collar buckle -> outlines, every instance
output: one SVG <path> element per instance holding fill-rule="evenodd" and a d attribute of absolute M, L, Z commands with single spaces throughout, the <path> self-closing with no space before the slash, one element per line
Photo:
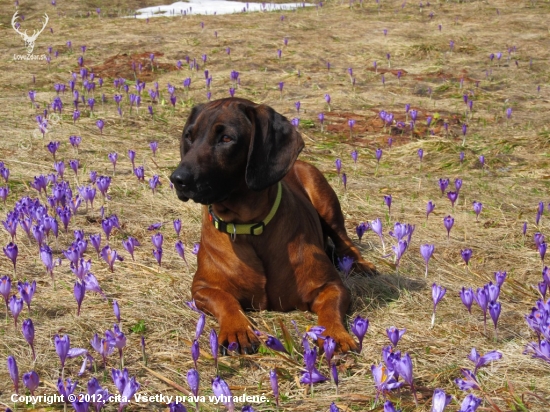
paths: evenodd
<path fill-rule="evenodd" d="M 265 228 L 265 223 L 262 221 L 251 226 L 250 229 L 250 234 L 253 235 L 258 235 L 262 234 Z"/>

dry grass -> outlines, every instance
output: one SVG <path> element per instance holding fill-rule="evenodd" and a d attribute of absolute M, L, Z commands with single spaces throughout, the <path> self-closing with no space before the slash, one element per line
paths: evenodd
<path fill-rule="evenodd" d="M 60 54 L 47 63 L 11 61 L 11 54 L 22 53 L 22 42 L 8 25 L 12 8 L 4 5 L 0 41 L 5 57 L 0 63 L 0 118 L 2 122 L 1 159 L 11 171 L 8 203 L 0 206 L 2 219 L 19 197 L 37 195 L 29 185 L 35 175 L 52 172 L 52 158 L 45 146 L 51 139 L 63 142 L 57 158 L 81 160 L 80 181 L 86 181 L 89 170 L 113 174 L 106 154 L 116 151 L 120 156 L 105 213 L 117 213 L 123 226 L 109 242 L 125 256 L 112 274 L 91 248 L 92 268 L 109 300 L 88 293 L 78 318 L 72 291 L 74 277 L 66 260 L 55 270 L 56 290 L 38 258 L 38 247 L 20 232 L 17 280 L 36 280 L 38 284 L 31 315 L 36 329 L 37 360 L 33 365 L 27 343 L 11 323 L 0 326 L 0 358 L 15 355 L 21 373 L 36 369 L 43 383 L 37 393 L 51 394 L 60 370 L 53 344 L 54 334 L 69 334 L 72 346 L 90 349 L 91 336 L 113 326 L 112 298 L 121 304 L 123 331 L 129 336 L 124 362 L 147 394 L 178 394 L 175 384 L 185 386 L 185 373 L 193 365 L 189 351 L 197 316 L 185 306 L 196 261 L 190 251 L 200 237 L 199 205 L 179 202 L 168 186 L 168 176 L 178 161 L 178 136 L 191 106 L 205 100 L 204 67 L 213 75 L 212 98 L 228 96 L 230 70 L 239 70 L 242 81 L 235 95 L 268 104 L 290 118 L 297 117 L 293 102 L 301 101 L 301 130 L 307 143 L 302 158 L 318 166 L 338 191 L 351 235 L 357 223 L 383 217 L 385 230 L 398 221 L 417 225 L 412 242 L 396 275 L 375 234 L 368 232 L 360 245 L 366 258 L 374 261 L 384 274 L 372 281 L 354 275 L 347 281 L 354 292 L 353 312 L 369 317 L 371 324 L 362 354 L 346 354 L 339 359 L 341 383 L 338 397 L 330 383 L 317 385 L 313 399 L 298 382 L 301 355 L 294 352 L 292 362 L 267 353 L 252 356 L 223 358 L 221 374 L 237 394 L 270 394 L 268 370 L 279 368 L 283 410 L 327 410 L 332 400 L 345 410 L 379 410 L 369 366 L 381 362 L 381 348 L 388 344 L 384 329 L 392 325 L 408 329 L 398 348 L 411 354 L 421 403 L 416 409 L 407 389 L 391 397 L 404 410 L 430 410 L 432 390 L 440 387 L 460 400 L 465 396 L 452 382 L 469 363 L 466 357 L 473 346 L 481 352 L 498 349 L 504 357 L 480 373 L 484 388 L 484 410 L 505 410 L 542 411 L 550 409 L 550 365 L 522 354 L 524 345 L 533 339 L 523 318 L 538 298 L 532 286 L 540 281 L 541 262 L 531 238 L 536 231 L 546 232 L 549 221 L 545 214 L 538 229 L 533 222 L 538 201 L 548 201 L 548 83 L 547 2 L 441 2 L 419 10 L 417 4 L 391 0 L 352 5 L 331 1 L 319 8 L 280 13 L 201 16 L 145 21 L 117 18 L 128 11 L 153 2 L 151 1 L 61 2 L 55 10 L 45 1 L 20 5 L 29 27 L 47 10 L 53 31 L 41 34 L 34 53 L 44 53 L 49 45 Z M 165 98 L 167 82 L 179 88 L 177 108 L 155 104 L 155 121 L 147 114 L 148 97 L 144 91 L 142 108 L 129 114 L 126 99 L 122 120 L 116 112 L 112 78 L 106 77 L 104 87 L 94 92 L 98 101 L 94 115 L 82 108 L 82 118 L 73 125 L 69 93 L 62 96 L 65 106 L 60 122 L 51 126 L 45 140 L 33 138 L 34 117 L 43 110 L 30 107 L 27 91 L 34 88 L 41 109 L 55 97 L 53 83 L 67 83 L 70 71 L 76 71 L 80 45 L 86 45 L 85 66 L 98 68 L 117 54 L 164 53 L 156 59 L 167 67 L 188 56 L 198 59 L 206 52 L 209 61 L 198 70 L 144 72 L 148 89 L 157 80 Z M 476 306 L 470 316 L 457 295 L 462 286 L 481 287 L 498 269 L 509 273 L 501 295 L 502 308 L 498 342 L 483 334 L 482 315 Z M 406 102 L 419 111 L 421 125 L 427 115 L 441 115 L 430 137 L 422 125 L 413 137 L 393 130 L 394 146 L 388 151 L 387 134 L 377 116 L 379 110 L 391 111 L 402 121 Z M 302 329 L 317 322 L 311 313 L 251 313 L 259 329 L 281 336 L 280 319 L 298 342 L 291 319 Z M 133 177 L 126 153 L 129 148 L 137 151 L 136 164 L 144 164 L 147 178 L 159 173 L 163 184 L 156 195 Z M 440 195 L 437 178 L 463 178 L 460 200 L 452 212 L 449 201 Z M 148 225 L 164 222 L 165 254 L 160 270 L 153 257 Z M 87 235 L 101 232 L 97 199 L 96 210 L 78 213 L 69 229 L 83 229 Z M 201 393 L 209 393 L 214 371 L 206 337 L 201 338 Z M 189 270 L 175 252 L 172 219 L 182 218 Z M 438 306 L 436 327 L 430 329 L 432 281 L 448 288 L 448 294 Z M 84 392 L 88 378 L 103 375 L 101 369 L 77 379 L 79 360 L 70 360 L 65 374 L 80 381 L 77 392 Z M 461 147 L 465 92 L 474 96 L 474 112 L 466 118 L 469 127 L 465 148 Z M 375 59 L 380 69 L 387 69 L 386 53 L 391 53 L 391 69 L 407 71 L 400 81 L 387 71 L 385 87 L 371 65 Z M 418 248 L 423 242 L 437 245 L 427 280 Z M 12 388 L 5 367 L 0 367 L 0 403 L 8 404 Z M 135 262 L 124 252 L 120 241 L 130 235 L 139 239 Z M 349 185 L 345 191 L 334 169 L 335 158 L 342 158 Z M 142 364 L 139 341 L 142 333 L 146 338 L 149 370 Z M 449 213 L 456 219 L 449 241 L 441 220 Z M 69 135 L 81 135 L 83 141 L 78 155 L 68 144 Z M 54 249 L 57 257 L 73 238 L 63 233 Z M 483 211 L 477 223 L 471 207 L 473 199 L 483 202 Z M 462 262 L 460 249 L 474 250 L 469 270 Z M 165 404 L 133 404 L 129 409 L 163 409 Z M 391 219 L 382 200 L 385 193 L 393 196 Z M 436 203 L 435 211 L 426 222 L 425 204 L 430 199 Z M 10 261 L 0 258 L 0 274 L 11 274 Z M 328 124 L 321 133 L 317 113 L 326 112 Z M 489 53 L 503 52 L 500 66 L 488 60 Z M 377 174 L 374 148 L 385 149 Z M 158 140 L 159 151 L 153 159 L 147 143 Z M 106 120 L 103 136 L 94 125 L 97 117 Z M 348 117 L 357 120 L 353 138 L 349 138 Z M 353 90 L 346 70 L 352 66 L 357 85 Z M 183 92 L 182 80 L 192 77 L 191 92 Z M 421 147 L 426 154 L 420 170 L 416 152 Z M 351 162 L 350 151 L 359 150 L 357 167 Z M 8 244 L 10 235 L 1 230 L 0 244 Z M 273 404 L 253 405 L 258 410 L 274 410 Z M 323 97 L 326 92 L 332 97 L 330 114 Z M 442 130 L 443 119 L 451 123 L 449 136 Z M 527 238 L 523 239 L 520 225 L 528 221 Z M 513 107 L 512 119 L 505 121 L 505 108 Z M 482 153 L 488 160 L 483 170 L 477 159 Z M 108 367 L 118 366 L 115 354 L 108 359 Z M 74 173 L 67 169 L 66 178 L 75 186 Z M 65 41 L 72 40 L 74 53 L 68 53 Z M 218 325 L 209 317 L 206 331 Z M 465 152 L 464 165 L 458 161 L 460 150 Z M 284 81 L 282 99 L 276 86 Z M 102 19 L 95 14 L 95 7 L 102 7 Z M 100 93 L 106 94 L 107 103 L 99 103 Z M 507 47 L 517 47 L 508 60 Z M 278 48 L 283 48 L 281 61 L 275 56 Z M 449 51 L 449 40 L 455 40 L 454 52 Z M 29 315 L 25 309 L 18 324 Z"/>

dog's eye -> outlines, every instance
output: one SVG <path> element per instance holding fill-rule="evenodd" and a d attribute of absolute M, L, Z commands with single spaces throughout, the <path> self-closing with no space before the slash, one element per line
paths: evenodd
<path fill-rule="evenodd" d="M 233 141 L 233 138 L 227 135 L 223 135 L 220 140 L 220 142 L 224 143 L 228 143 Z"/>

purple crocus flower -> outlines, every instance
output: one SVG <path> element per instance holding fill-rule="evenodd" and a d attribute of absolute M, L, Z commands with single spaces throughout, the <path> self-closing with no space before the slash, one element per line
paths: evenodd
<path fill-rule="evenodd" d="M 158 149 L 158 142 L 156 141 L 152 141 L 154 142 L 150 142 L 149 146 L 153 153 L 154 158 Z"/>
<path fill-rule="evenodd" d="M 203 313 L 201 313 L 199 319 L 197 323 L 196 328 L 195 340 L 198 340 L 204 329 L 206 318 L 205 314 Z"/>
<path fill-rule="evenodd" d="M 123 410 L 125 405 L 130 402 L 134 395 L 140 388 L 140 384 L 136 382 L 135 377 L 130 378 L 126 367 L 123 371 L 112 369 L 111 374 L 113 381 L 119 392 L 122 398 L 122 401 L 119 406 L 119 411 Z"/>
<path fill-rule="evenodd" d="M 91 346 L 102 356 L 104 369 L 106 366 L 106 358 L 114 352 L 115 347 L 115 343 L 113 339 L 108 339 L 107 335 L 106 333 L 106 338 L 100 338 L 96 332 L 90 342 Z"/>
<path fill-rule="evenodd" d="M 426 268 L 425 273 L 425 277 L 427 277 L 428 271 L 428 263 L 430 259 L 433 254 L 435 247 L 433 244 L 424 244 L 420 246 L 420 252 L 425 261 Z"/>
<path fill-rule="evenodd" d="M 378 366 L 372 365 L 371 370 L 377 392 L 377 398 L 380 393 L 384 395 L 393 389 L 399 388 L 404 383 L 400 382 L 397 382 L 395 378 L 393 373 L 389 373 L 389 372 L 384 364 L 379 364 Z"/>
<path fill-rule="evenodd" d="M 467 307 L 468 310 L 471 314 L 471 309 L 473 302 L 474 298 L 474 294 L 471 288 L 465 289 L 467 288 L 462 287 L 462 289 L 459 293 L 463 304 Z"/>
<path fill-rule="evenodd" d="M 60 377 L 59 377 L 56 385 L 59 393 L 64 399 L 68 399 L 69 395 L 72 395 L 76 387 L 77 383 L 76 381 L 74 382 L 69 378 L 68 377 L 65 381 Z"/>
<path fill-rule="evenodd" d="M 9 192 L 9 188 L 7 187 L 0 187 L 0 199 L 5 205 L 7 197 Z"/>
<path fill-rule="evenodd" d="M 101 386 L 95 377 L 88 381 L 88 385 L 87 386 L 88 390 L 88 394 L 92 399 L 96 399 L 96 402 L 91 402 L 94 407 L 96 412 L 100 412 L 109 398 L 109 391 L 101 387 Z"/>
<path fill-rule="evenodd" d="M 440 191 L 441 189 L 442 195 L 443 195 L 449 184 L 449 180 L 448 178 L 442 179 L 444 178 L 440 178 L 439 181 Z"/>
<path fill-rule="evenodd" d="M 341 167 L 342 167 L 342 163 L 341 159 L 337 158 L 335 161 L 336 170 L 338 174 L 339 175 L 340 175 Z"/>
<path fill-rule="evenodd" d="M 391 401 L 388 400 L 384 402 L 383 409 L 384 412 L 401 412 L 401 410 L 397 410 Z"/>
<path fill-rule="evenodd" d="M 538 288 L 543 300 L 546 298 L 546 294 L 548 289 L 548 284 L 544 281 L 538 283 Z"/>
<path fill-rule="evenodd" d="M 130 237 L 126 240 L 122 240 L 122 244 L 126 251 L 131 255 L 133 261 L 134 259 L 134 250 L 135 246 L 140 246 L 140 244 L 138 240 L 132 237 Z"/>
<path fill-rule="evenodd" d="M 335 365 L 334 361 L 331 365 L 331 373 L 333 381 L 336 387 L 336 392 L 338 392 L 338 384 L 339 382 L 338 371 L 336 367 L 336 363 Z"/>
<path fill-rule="evenodd" d="M 505 272 L 494 272 L 495 280 L 499 288 L 502 286 L 507 276 L 507 272 L 503 271 Z"/>
<path fill-rule="evenodd" d="M 18 248 L 17 244 L 11 242 L 5 247 L 3 247 L 4 254 L 12 261 L 14 272 L 16 271 L 16 262 L 18 255 Z"/>
<path fill-rule="evenodd" d="M 446 288 L 440 286 L 433 282 L 432 287 L 433 311 L 433 313 L 431 325 L 433 327 L 435 323 L 435 317 L 437 304 L 439 303 L 446 293 Z"/>
<path fill-rule="evenodd" d="M 116 170 L 116 165 L 118 157 L 118 154 L 115 152 L 113 152 L 108 154 L 108 157 L 113 166 L 113 171 L 115 174 Z"/>
<path fill-rule="evenodd" d="M 176 233 L 177 237 L 181 236 L 180 235 L 181 229 L 181 220 L 179 219 L 175 219 L 173 222 L 174 229 Z"/>
<path fill-rule="evenodd" d="M 104 197 L 106 196 L 106 192 L 108 191 L 111 181 L 111 177 L 105 176 L 99 176 L 96 180 L 96 185 L 98 189 Z"/>
<path fill-rule="evenodd" d="M 191 346 L 191 358 L 193 358 L 193 362 L 195 362 L 195 370 L 197 367 L 197 360 L 199 359 L 200 351 L 199 342 L 196 338 L 193 342 L 193 343 Z"/>
<path fill-rule="evenodd" d="M 376 160 L 377 158 L 377 163 L 379 163 L 383 153 L 382 149 L 378 148 L 379 149 L 376 149 L 375 154 Z"/>
<path fill-rule="evenodd" d="M 483 205 L 479 202 L 475 201 L 473 203 L 473 207 L 474 211 L 476 214 L 476 223 L 478 220 L 479 214 L 481 213 Z"/>
<path fill-rule="evenodd" d="M 135 167 L 135 162 L 134 164 L 136 153 L 134 150 L 128 150 L 128 156 L 132 164 L 132 169 L 136 168 Z"/>
<path fill-rule="evenodd" d="M 113 300 L 113 311 L 118 323 L 122 322 L 121 321 L 121 315 L 119 306 L 117 300 Z"/>
<path fill-rule="evenodd" d="M 458 198 L 458 192 L 449 191 L 448 193 L 447 191 L 447 196 L 450 201 L 451 201 L 452 207 L 453 209 L 454 207 L 454 205 Z"/>
<path fill-rule="evenodd" d="M 384 202 L 388 208 L 388 212 L 390 215 L 391 211 L 392 197 L 391 195 L 384 195 Z"/>
<path fill-rule="evenodd" d="M 393 326 L 387 329 L 386 328 L 386 333 L 394 348 L 395 347 L 396 347 L 399 341 L 402 337 L 406 331 L 406 329 L 399 329 Z"/>
<path fill-rule="evenodd" d="M 395 263 L 396 267 L 398 267 L 401 259 L 408 246 L 408 242 L 405 240 L 399 240 L 397 244 L 398 245 L 392 246 L 395 256 Z"/>
<path fill-rule="evenodd" d="M 11 298 L 10 298 L 8 306 L 14 318 L 14 324 L 16 328 L 17 326 L 17 319 L 23 308 L 23 303 L 24 305 L 23 299 L 15 297 L 17 296 L 13 294 Z"/>
<path fill-rule="evenodd" d="M 105 124 L 103 120 L 102 119 L 98 119 L 96 122 L 96 126 L 99 128 L 101 135 Z"/>
<path fill-rule="evenodd" d="M 212 389 L 214 396 L 221 400 L 229 411 L 234 411 L 234 407 L 233 398 L 232 394 L 226 382 L 218 376 L 212 381 Z"/>
<path fill-rule="evenodd" d="M 539 243 L 538 248 L 542 263 L 544 264 L 545 252 L 546 254 L 547 247 L 547 243 L 543 241 L 544 242 Z"/>
<path fill-rule="evenodd" d="M 484 286 L 484 289 L 488 298 L 489 303 L 490 302 L 496 302 L 499 297 L 500 292 L 500 288 L 498 284 L 494 284 L 490 282 Z"/>
<path fill-rule="evenodd" d="M 96 251 L 99 258 L 100 253 L 101 243 L 101 235 L 99 234 L 93 234 L 95 235 L 90 235 L 89 238 L 90 242 Z"/>
<path fill-rule="evenodd" d="M 448 215 L 443 219 L 444 223 L 444 225 L 448 233 L 448 240 L 450 237 L 450 231 L 454 224 L 454 219 L 452 216 Z"/>
<path fill-rule="evenodd" d="M 200 243 L 196 242 L 195 241 L 193 248 L 193 249 L 191 253 L 195 255 L 197 255 L 199 252 L 200 247 Z"/>
<path fill-rule="evenodd" d="M 355 164 L 357 163 L 358 155 L 358 154 L 357 150 L 353 150 L 351 153 L 352 160 L 353 160 Z"/>
<path fill-rule="evenodd" d="M 110 235 L 113 228 L 113 223 L 111 219 L 107 218 L 108 219 L 102 219 L 102 221 L 101 225 L 104 232 L 108 241 L 109 241 Z"/>
<path fill-rule="evenodd" d="M 426 219 L 428 219 L 429 214 L 432 213 L 435 208 L 435 204 L 431 201 L 428 201 L 427 205 L 426 206 Z"/>
<path fill-rule="evenodd" d="M 101 256 L 109 266 L 110 271 L 113 272 L 114 268 L 113 267 L 116 260 L 122 260 L 122 258 L 118 256 L 118 253 L 107 245 L 103 248 L 101 252 Z"/>
<path fill-rule="evenodd" d="M 275 369 L 271 369 L 269 374 L 271 387 L 273 392 L 277 408 L 279 405 L 279 391 L 278 384 L 277 373 Z"/>
<path fill-rule="evenodd" d="M 9 297 L 11 289 L 11 281 L 10 277 L 6 276 L 4 276 L 0 278 L 0 293 L 4 298 L 6 307 L 6 311 L 10 310 L 9 309 Z"/>
<path fill-rule="evenodd" d="M 467 358 L 472 361 L 475 365 L 474 374 L 476 373 L 478 369 L 484 366 L 493 361 L 502 359 L 502 353 L 495 351 L 491 351 L 482 356 L 481 356 L 474 347 L 471 351 Z"/>
<path fill-rule="evenodd" d="M 443 412 L 445 408 L 449 405 L 452 400 L 452 396 L 451 395 L 447 395 L 442 389 L 435 389 L 432 400 L 432 407 L 431 412 Z"/>
<path fill-rule="evenodd" d="M 484 329 L 486 326 L 486 317 L 488 305 L 489 301 L 487 293 L 486 288 L 478 288 L 475 294 L 474 295 L 474 299 L 478 305 L 482 310 L 484 315 Z"/>
<path fill-rule="evenodd" d="M 501 303 L 499 302 L 490 302 L 489 305 L 489 312 L 493 322 L 495 330 L 495 337 L 498 341 L 498 336 L 497 327 L 498 321 L 501 311 Z"/>
<path fill-rule="evenodd" d="M 157 248 L 159 249 L 153 249 L 153 255 L 155 258 L 160 268 L 161 264 L 163 252 L 163 249 L 161 248 Z"/>
<path fill-rule="evenodd" d="M 179 241 L 176 241 L 175 246 L 176 251 L 181 258 L 183 259 L 186 264 L 187 265 L 188 265 L 185 258 L 185 248 L 183 243 L 181 240 L 177 240 Z"/>
<path fill-rule="evenodd" d="M 316 383 L 323 382 L 328 379 L 320 373 L 315 367 L 315 363 L 317 355 L 317 348 L 312 349 L 308 350 L 304 353 L 304 358 L 306 365 L 306 371 L 302 371 L 302 376 L 299 383 L 308 384 L 312 387 Z"/>
<path fill-rule="evenodd" d="M 267 338 L 265 342 L 265 345 L 272 350 L 280 352 L 288 353 L 288 352 L 280 340 L 273 336 L 267 334 Z"/>
<path fill-rule="evenodd" d="M 86 286 L 84 281 L 80 282 L 76 281 L 74 285 L 73 291 L 77 304 L 77 316 L 81 315 L 80 314 L 81 305 L 84 299 L 86 290 Z"/>
<path fill-rule="evenodd" d="M 27 282 L 22 283 L 24 282 L 19 281 L 18 284 L 18 289 L 22 299 L 27 305 L 30 313 L 30 305 L 33 297 L 36 290 L 36 281 L 34 281 L 30 284 Z"/>
<path fill-rule="evenodd" d="M 198 396 L 199 388 L 199 384 L 200 380 L 199 375 L 196 369 L 190 369 L 187 373 L 187 382 L 194 396 L 196 397 Z"/>
<path fill-rule="evenodd" d="M 466 397 L 463 401 L 460 410 L 457 412 L 475 412 L 478 408 L 482 401 L 482 399 L 478 398 L 477 398 L 472 394 L 470 394 L 466 396 Z"/>
<path fill-rule="evenodd" d="M 218 354 L 219 348 L 218 337 L 216 331 L 213 329 L 211 329 L 209 340 L 213 359 L 214 357 L 215 367 L 217 371 L 218 365 Z"/>
<path fill-rule="evenodd" d="M 383 248 L 383 252 L 385 255 L 385 246 L 383 238 L 382 225 L 380 218 L 378 218 L 373 221 L 370 224 L 371 229 L 378 235 L 381 241 Z"/>
<path fill-rule="evenodd" d="M 321 130 L 322 132 L 324 121 L 324 113 L 319 113 L 318 115 L 318 119 L 321 124 Z"/>
<path fill-rule="evenodd" d="M 104 300 L 106 298 L 103 292 L 100 287 L 97 278 L 91 273 L 87 273 L 89 274 L 85 275 L 84 280 L 86 287 L 86 291 L 92 292 L 96 292 L 103 296 Z"/>
<path fill-rule="evenodd" d="M 366 231 L 370 229 L 370 225 L 368 223 L 364 222 L 363 222 L 356 226 L 356 233 L 358 237 L 360 242 L 361 242 L 362 237 Z"/>
<path fill-rule="evenodd" d="M 325 353 L 325 357 L 327 361 L 328 366 L 330 367 L 331 361 L 333 356 L 336 349 L 336 342 L 332 337 L 328 336 L 324 340 L 323 344 L 323 348 Z"/>
<path fill-rule="evenodd" d="M 34 391 L 38 388 L 40 381 L 38 374 L 34 371 L 26 372 L 23 376 L 23 381 L 24 385 L 28 388 L 31 394 L 31 396 L 34 396 Z"/>
<path fill-rule="evenodd" d="M 65 163 L 62 161 L 58 161 L 60 162 L 54 162 L 54 168 L 62 180 L 63 178 L 63 177 L 65 169 Z"/>
<path fill-rule="evenodd" d="M 470 249 L 464 249 L 462 250 L 461 251 L 461 255 L 467 266 L 468 266 L 470 260 L 472 255 L 472 250 Z"/>
<path fill-rule="evenodd" d="M 134 173 L 135 175 L 138 179 L 138 181 L 144 181 L 145 173 L 144 168 L 143 166 L 139 166 L 136 168 L 134 168 Z"/>
<path fill-rule="evenodd" d="M 35 331 L 33 323 L 31 319 L 26 319 L 22 324 L 22 332 L 25 339 L 30 346 L 32 351 L 33 360 L 36 360 L 36 356 L 34 347 L 34 343 Z"/>
<path fill-rule="evenodd" d="M 57 353 L 60 359 L 62 368 L 63 369 L 65 365 L 65 362 L 67 358 L 70 347 L 70 339 L 66 334 L 62 337 L 60 337 L 56 334 L 54 337 L 54 345 Z"/>
<path fill-rule="evenodd" d="M 416 393 L 414 386 L 413 373 L 412 365 L 412 361 L 409 354 L 407 353 L 403 354 L 395 363 L 395 369 L 404 380 L 410 387 L 415 399 L 415 402 L 417 402 L 417 398 Z"/>
<path fill-rule="evenodd" d="M 16 394 L 19 394 L 19 373 L 16 360 L 13 356 L 9 355 L 7 358 L 7 365 L 9 374 L 12 381 L 14 385 L 14 390 Z"/>
<path fill-rule="evenodd" d="M 47 146 L 48 152 L 49 150 L 52 154 L 54 158 L 54 162 L 56 160 L 55 155 L 56 151 L 58 150 L 60 146 L 60 142 L 58 141 L 50 141 Z"/>
<path fill-rule="evenodd" d="M 461 188 L 463 183 L 462 179 L 456 178 L 458 179 L 455 179 L 454 183 L 457 195 L 459 194 Z"/>
<path fill-rule="evenodd" d="M 351 330 L 358 339 L 359 341 L 359 354 L 362 349 L 362 345 L 364 337 L 367 332 L 369 325 L 369 319 L 363 318 L 359 315 L 357 315 L 350 327 Z"/>

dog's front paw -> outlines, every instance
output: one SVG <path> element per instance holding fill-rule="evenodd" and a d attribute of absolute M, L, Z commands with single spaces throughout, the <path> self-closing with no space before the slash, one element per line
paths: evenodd
<path fill-rule="evenodd" d="M 353 267 L 353 271 L 361 273 L 365 273 L 369 276 L 378 276 L 379 274 L 374 264 L 363 259 L 359 261 L 354 262 Z"/>
<path fill-rule="evenodd" d="M 324 333 L 325 336 L 330 336 L 335 340 L 336 344 L 336 351 L 341 352 L 347 352 L 352 351 L 356 352 L 358 349 L 358 345 L 349 333 L 342 328 L 342 330 L 326 330 Z"/>
<path fill-rule="evenodd" d="M 259 339 L 257 338 L 246 319 L 243 320 L 239 319 L 228 319 L 221 323 L 219 337 L 220 348 L 222 355 L 226 355 L 228 349 L 236 344 L 238 346 L 234 349 L 240 352 L 242 354 L 253 354 L 258 350 L 260 343 Z"/>

